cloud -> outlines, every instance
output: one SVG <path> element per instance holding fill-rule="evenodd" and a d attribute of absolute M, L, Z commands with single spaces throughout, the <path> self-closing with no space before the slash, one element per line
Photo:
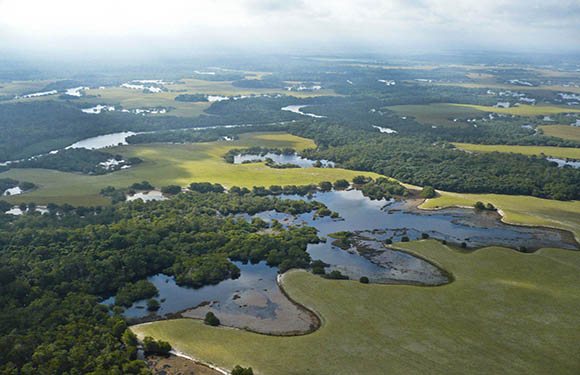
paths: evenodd
<path fill-rule="evenodd" d="M 357 46 L 362 50 L 379 51 L 395 49 L 418 50 L 442 48 L 555 49 L 570 51 L 580 51 L 580 3 L 576 0 L 462 0 L 257 0 L 166 0 L 162 2 L 149 0 L 102 0 L 98 2 L 71 0 L 0 0 L 0 47 L 11 46 L 15 48 L 40 48 L 45 45 L 54 48 L 81 48 L 83 39 L 93 45 L 106 44 L 110 46 L 134 46 L 140 43 L 187 48 L 231 47 L 281 52 L 285 50 L 310 52 L 322 49 L 347 50 Z"/>

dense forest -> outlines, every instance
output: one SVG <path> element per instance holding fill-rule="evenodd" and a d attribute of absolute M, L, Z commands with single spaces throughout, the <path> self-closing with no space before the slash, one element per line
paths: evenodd
<path fill-rule="evenodd" d="M 516 195 L 526 195 L 563 200 L 580 199 L 580 170 L 571 168 L 560 168 L 554 163 L 540 157 L 529 157 L 518 154 L 503 154 L 499 153 L 473 154 L 462 152 L 445 143 L 433 143 L 410 138 L 359 131 L 345 126 L 325 124 L 297 124 L 290 129 L 293 134 L 314 139 L 318 146 L 317 150 L 305 150 L 302 155 L 311 159 L 325 159 L 337 162 L 338 166 L 361 171 L 371 171 L 395 178 L 404 182 L 420 186 L 429 186 L 448 191 L 474 193 L 492 193 Z"/>
<path fill-rule="evenodd" d="M 116 294 L 120 305 L 128 305 L 134 299 L 155 294 L 154 290 L 139 281 L 160 272 L 175 276 L 177 284 L 198 287 L 239 275 L 239 270 L 230 260 L 257 262 L 264 260 L 283 271 L 293 267 L 308 267 L 311 259 L 306 251 L 307 244 L 317 242 L 316 230 L 308 227 L 284 229 L 278 226 L 272 231 L 263 231 L 269 225 L 260 219 L 244 220 L 233 215 L 239 213 L 254 213 L 266 210 L 299 213 L 326 208 L 318 202 L 292 201 L 239 193 L 194 192 L 182 193 L 170 200 L 145 203 L 139 200 L 106 207 L 92 208 L 50 205 L 48 214 L 42 215 L 31 211 L 20 217 L 0 214 L 0 334 L 0 374 L 36 374 L 40 373 L 101 374 L 139 373 L 143 366 L 133 362 L 135 353 L 123 341 L 125 323 L 117 306 L 111 316 L 106 306 L 98 304 L 99 299 Z M 196 190 L 208 190 L 206 185 L 195 184 Z"/>

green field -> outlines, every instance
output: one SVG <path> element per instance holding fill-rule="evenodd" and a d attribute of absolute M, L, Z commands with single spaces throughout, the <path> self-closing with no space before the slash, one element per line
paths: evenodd
<path fill-rule="evenodd" d="M 169 114 L 174 116 L 187 117 L 197 117 L 212 104 L 208 102 L 185 102 L 175 101 L 174 98 L 181 93 L 172 92 L 150 93 L 144 93 L 140 90 L 136 90 L 118 87 L 108 87 L 110 88 L 91 90 L 86 91 L 86 95 L 94 95 L 98 97 L 94 98 L 82 98 L 83 102 L 94 104 L 120 105 L 127 109 L 135 109 L 147 107 L 164 107 L 166 108 L 173 107 Z"/>
<path fill-rule="evenodd" d="M 140 336 L 148 335 L 168 341 L 177 349 L 203 361 L 230 369 L 237 364 L 253 367 L 257 374 L 317 374 L 349 375 L 361 374 L 578 374 L 580 370 L 580 348 L 577 344 L 580 324 L 580 253 L 555 249 L 543 249 L 533 254 L 524 254 L 498 247 L 481 249 L 473 253 L 461 253 L 432 240 L 397 245 L 432 260 L 454 274 L 455 281 L 445 286 L 427 287 L 392 285 L 365 285 L 355 281 L 340 281 L 326 280 L 303 271 L 291 271 L 283 276 L 284 287 L 293 298 L 311 308 L 322 317 L 323 325 L 319 330 L 309 335 L 296 337 L 273 337 L 235 330 L 205 326 L 199 321 L 182 319 L 158 322 L 131 328 Z"/>
<path fill-rule="evenodd" d="M 435 209 L 453 206 L 466 206 L 473 207 L 475 202 L 480 201 L 487 203 L 491 203 L 500 209 L 503 216 L 503 221 L 509 223 L 523 225 L 544 226 L 571 231 L 580 243 L 580 201 L 561 201 L 545 199 L 527 196 L 516 196 L 493 194 L 468 194 L 454 193 L 438 191 L 439 197 L 428 200 L 420 206 L 420 208 L 429 209 Z"/>
<path fill-rule="evenodd" d="M 489 112 L 522 116 L 528 116 L 526 117 L 541 115 L 547 115 L 565 113 L 580 113 L 580 109 L 576 106 L 563 106 L 537 105 L 535 106 L 522 104 L 518 106 L 507 108 L 498 108 L 491 106 L 485 106 L 465 104 L 453 104 L 454 106 L 471 108 L 485 112 Z"/>
<path fill-rule="evenodd" d="M 575 126 L 561 125 L 544 125 L 540 127 L 546 136 L 551 136 L 569 140 L 580 141 L 580 127 Z"/>
<path fill-rule="evenodd" d="M 229 149 L 256 146 L 302 149 L 315 147 L 313 141 L 283 133 L 249 133 L 241 135 L 239 140 L 232 142 L 193 143 L 180 145 L 170 144 L 153 144 L 117 147 L 106 150 L 127 157 L 138 156 L 146 161 L 136 167 L 100 176 L 93 176 L 38 169 L 13 169 L 0 174 L 0 178 L 8 177 L 37 184 L 41 188 L 23 195 L 1 198 L 14 203 L 34 201 L 38 204 L 55 203 L 59 204 L 66 203 L 91 206 L 107 204 L 108 200 L 99 195 L 100 190 L 105 186 L 126 187 L 137 181 L 147 180 L 157 187 L 172 184 L 186 186 L 193 182 L 210 182 L 222 184 L 227 187 L 236 186 L 245 187 L 279 185 L 299 185 L 344 179 L 352 180 L 353 177 L 361 174 L 377 177 L 376 174 L 329 168 L 325 169 L 317 168 L 274 169 L 258 163 L 240 165 L 228 164 L 221 158 Z"/>
<path fill-rule="evenodd" d="M 430 104 L 428 105 L 405 105 L 389 106 L 385 108 L 395 112 L 401 116 L 413 116 L 418 122 L 430 125 L 430 124 L 445 126 L 456 126 L 459 124 L 453 121 L 454 118 L 461 119 L 480 117 L 485 113 L 477 109 L 459 107 L 452 104 Z"/>
<path fill-rule="evenodd" d="M 483 153 L 489 152 L 512 153 L 516 153 L 530 156 L 532 155 L 541 156 L 542 154 L 548 156 L 565 159 L 567 158 L 572 159 L 580 159 L 580 148 L 571 148 L 547 146 L 528 146 L 506 145 L 485 145 L 453 142 L 452 144 L 459 149 L 472 152 Z"/>
<path fill-rule="evenodd" d="M 496 83 L 492 82 L 478 83 L 447 83 L 435 82 L 430 84 L 434 85 L 443 86 L 456 86 L 468 88 L 479 88 L 500 89 L 516 91 L 548 91 L 567 92 L 580 93 L 580 88 L 571 86 L 549 85 L 543 85 L 532 87 L 515 85 Z"/>

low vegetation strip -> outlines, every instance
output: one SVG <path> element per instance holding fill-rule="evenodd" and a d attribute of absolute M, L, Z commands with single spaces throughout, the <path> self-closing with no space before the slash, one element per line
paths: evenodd
<path fill-rule="evenodd" d="M 556 158 L 567 159 L 580 159 L 580 148 L 550 147 L 552 146 L 528 146 L 506 145 L 485 145 L 465 143 L 451 143 L 456 147 L 462 150 L 481 153 L 493 152 L 508 153 L 516 153 L 531 156 L 533 155 L 538 156 L 544 155 Z"/>
<path fill-rule="evenodd" d="M 528 116 L 547 115 L 565 113 L 580 113 L 580 109 L 573 107 L 564 107 L 544 105 L 539 105 L 535 106 L 529 105 L 521 105 L 508 108 L 466 104 L 452 104 L 456 106 L 473 108 L 481 111 L 513 115 L 522 116 Z"/>
<path fill-rule="evenodd" d="M 285 288 L 293 298 L 318 312 L 324 323 L 320 329 L 309 335 L 297 337 L 274 337 L 205 326 L 193 320 L 173 320 L 132 327 L 139 336 L 150 335 L 169 342 L 179 350 L 211 363 L 230 369 L 235 365 L 252 366 L 257 372 L 267 374 L 385 374 L 490 374 L 542 374 L 547 373 L 576 374 L 580 366 L 580 351 L 575 344 L 576 338 L 569 328 L 580 324 L 576 311 L 580 307 L 579 274 L 569 270 L 580 266 L 580 254 L 564 250 L 543 249 L 534 254 L 521 254 L 502 248 L 485 248 L 472 253 L 462 253 L 432 240 L 397 244 L 406 250 L 432 260 L 454 273 L 455 281 L 445 286 L 433 288 L 391 285 L 368 285 L 353 281 L 326 280 L 302 271 L 291 271 L 283 276 Z"/>

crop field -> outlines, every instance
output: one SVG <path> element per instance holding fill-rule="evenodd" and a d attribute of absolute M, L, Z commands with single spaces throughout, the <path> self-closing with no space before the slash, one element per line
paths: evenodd
<path fill-rule="evenodd" d="M 550 136 L 556 137 L 569 140 L 580 141 L 580 127 L 575 126 L 561 125 L 542 125 L 540 127 L 545 135 Z"/>
<path fill-rule="evenodd" d="M 508 145 L 486 145 L 463 143 L 451 143 L 458 148 L 467 151 L 479 153 L 493 152 L 508 153 L 516 153 L 530 156 L 533 155 L 539 156 L 544 155 L 564 159 L 568 158 L 571 159 L 580 159 L 580 148 L 573 148 L 549 146 L 530 146 Z"/>
<path fill-rule="evenodd" d="M 221 156 L 231 149 L 256 146 L 284 148 L 289 147 L 299 150 L 316 146 L 311 140 L 282 133 L 248 133 L 241 135 L 239 140 L 232 142 L 189 143 L 180 145 L 170 144 L 150 144 L 118 147 L 106 149 L 112 153 L 130 157 L 134 156 L 142 158 L 145 162 L 135 167 L 99 176 L 93 176 L 40 169 L 13 169 L 0 174 L 0 178 L 10 177 L 17 180 L 33 182 L 40 187 L 36 190 L 27 194 L 1 198 L 11 202 L 16 203 L 33 201 L 38 204 L 45 204 L 51 202 L 59 204 L 65 203 L 90 206 L 108 204 L 108 200 L 99 195 L 100 190 L 107 186 L 126 187 L 135 182 L 146 180 L 158 187 L 173 184 L 186 186 L 193 182 L 205 182 L 220 183 L 227 187 L 236 186 L 244 187 L 280 185 L 300 185 L 345 179 L 349 180 L 358 175 L 379 176 L 373 173 L 366 173 L 335 168 L 312 168 L 278 169 L 269 168 L 263 163 L 236 165 L 226 163 Z"/>
<path fill-rule="evenodd" d="M 446 192 L 438 191 L 439 197 L 428 200 L 420 206 L 420 208 L 429 209 L 436 209 L 455 206 L 467 206 L 472 207 L 478 201 L 486 203 L 491 203 L 500 209 L 503 215 L 503 221 L 512 224 L 539 226 L 544 226 L 571 231 L 580 243 L 580 201 L 561 201 L 525 196 L 516 196 L 493 194 L 467 194 Z"/>
<path fill-rule="evenodd" d="M 575 106 L 568 106 L 564 107 L 544 105 L 538 105 L 534 106 L 528 105 L 523 105 L 507 108 L 498 108 L 491 106 L 486 106 L 463 104 L 452 104 L 455 106 L 466 107 L 476 109 L 485 112 L 489 112 L 513 115 L 522 116 L 528 116 L 547 115 L 565 113 L 580 113 L 580 109 Z"/>
<path fill-rule="evenodd" d="M 446 374 L 577 374 L 580 367 L 580 348 L 577 344 L 577 328 L 580 324 L 580 317 L 577 313 L 580 303 L 580 252 L 544 248 L 533 254 L 524 254 L 498 247 L 484 248 L 471 253 L 461 252 L 433 240 L 396 244 L 400 248 L 431 260 L 452 273 L 455 279 L 451 284 L 438 287 L 362 284 L 357 281 L 343 281 L 327 280 L 303 271 L 290 271 L 283 275 L 282 283 L 291 297 L 312 309 L 322 318 L 322 328 L 309 335 L 294 337 L 273 337 L 232 329 L 205 326 L 200 321 L 184 319 L 164 321 L 131 327 L 140 337 L 148 335 L 170 342 L 174 348 L 195 358 L 228 369 L 237 364 L 253 367 L 256 373 L 272 375 L 293 374 Z"/>
<path fill-rule="evenodd" d="M 399 105 L 386 107 L 386 109 L 393 111 L 402 116 L 411 116 L 421 123 L 430 125 L 453 126 L 458 126 L 458 123 L 453 121 L 454 118 L 463 119 L 483 116 L 485 113 L 477 109 L 459 107 L 452 104 L 431 104 L 429 105 Z"/>

